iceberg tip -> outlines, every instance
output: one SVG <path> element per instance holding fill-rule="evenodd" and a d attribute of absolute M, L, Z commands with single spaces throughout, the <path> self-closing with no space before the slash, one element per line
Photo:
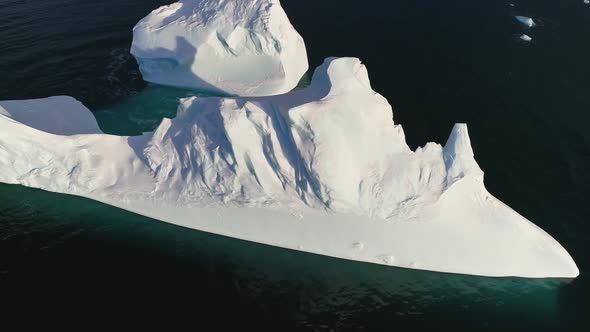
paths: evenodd
<path fill-rule="evenodd" d="M 455 124 L 447 141 L 444 147 L 444 151 L 449 154 L 454 156 L 461 155 L 471 157 L 475 156 L 471 145 L 471 141 L 469 136 L 467 124 L 463 123 Z"/>

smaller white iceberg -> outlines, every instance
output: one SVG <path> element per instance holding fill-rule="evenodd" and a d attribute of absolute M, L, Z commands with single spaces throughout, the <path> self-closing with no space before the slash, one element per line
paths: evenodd
<path fill-rule="evenodd" d="M 536 25 L 532 18 L 524 16 L 515 16 L 516 20 L 528 27 L 532 27 Z"/>
<path fill-rule="evenodd" d="M 203 90 L 218 93 L 243 96 L 264 96 L 282 94 L 294 89 L 308 69 L 307 53 L 304 41 L 292 25 L 278 0 L 182 0 L 173 4 L 156 9 L 134 26 L 131 52 L 137 60 L 144 80 L 158 84 Z"/>
<path fill-rule="evenodd" d="M 532 39 L 529 35 L 525 34 L 522 34 L 520 37 L 520 39 L 526 42 L 528 42 L 532 41 Z"/>

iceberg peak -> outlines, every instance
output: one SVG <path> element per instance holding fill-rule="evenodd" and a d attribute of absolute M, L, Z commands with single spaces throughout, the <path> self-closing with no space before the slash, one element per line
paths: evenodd
<path fill-rule="evenodd" d="M 443 149 L 443 154 L 447 171 L 447 183 L 451 184 L 469 175 L 474 179 L 483 182 L 483 173 L 474 158 L 474 153 L 471 144 L 471 142 L 466 124 L 455 124 L 449 137 Z"/>
<path fill-rule="evenodd" d="M 367 69 L 358 58 L 339 58 L 331 57 L 325 59 L 324 63 L 317 68 L 314 72 L 311 83 L 311 89 L 315 91 L 324 91 L 328 94 L 341 93 L 347 90 L 362 89 L 371 89 L 371 86 Z"/>
<path fill-rule="evenodd" d="M 467 124 L 462 123 L 458 123 L 453 126 L 452 131 L 444 147 L 445 154 L 447 154 L 455 157 L 460 155 L 472 158 L 474 157 L 473 148 L 472 150 L 471 142 L 468 131 Z"/>

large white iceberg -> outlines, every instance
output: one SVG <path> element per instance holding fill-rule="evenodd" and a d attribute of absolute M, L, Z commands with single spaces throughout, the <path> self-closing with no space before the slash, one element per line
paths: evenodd
<path fill-rule="evenodd" d="M 164 119 L 156 131 L 135 138 L 92 133 L 70 136 L 57 135 L 33 128 L 13 117 L 0 116 L 0 181 L 86 197 L 164 221 L 204 231 L 281 247 L 347 259 L 418 269 L 488 276 L 555 277 L 576 277 L 579 273 L 575 263 L 565 249 L 549 235 L 492 196 L 484 187 L 483 173 L 474 159 L 466 125 L 456 124 L 445 146 L 431 143 L 413 152 L 406 144 L 402 127 L 392 122 L 392 110 L 386 99 L 372 90 L 366 68 L 355 58 L 331 58 L 316 70 L 309 88 L 279 96 L 260 98 L 189 98 L 182 100 L 176 119 Z M 81 109 L 80 115 L 90 121 L 92 114 Z"/>
<path fill-rule="evenodd" d="M 304 41 L 291 24 L 278 0 L 182 0 L 176 3 L 155 10 L 137 24 L 133 30 L 133 40 L 131 52 L 137 59 L 144 79 L 159 84 L 191 88 L 242 96 L 262 96 L 286 93 L 294 88 L 308 68 L 307 54 Z"/>

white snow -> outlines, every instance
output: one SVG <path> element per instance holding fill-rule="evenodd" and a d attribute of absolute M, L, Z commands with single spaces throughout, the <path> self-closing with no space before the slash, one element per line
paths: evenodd
<path fill-rule="evenodd" d="M 418 269 L 488 276 L 555 277 L 575 277 L 580 273 L 567 251 L 549 235 L 488 193 L 483 184 L 483 173 L 474 158 L 466 125 L 456 124 L 445 146 L 432 143 L 413 151 L 406 145 L 403 128 L 393 123 L 391 107 L 385 98 L 372 90 L 366 68 L 355 58 L 330 58 L 316 70 L 309 88 L 279 96 L 256 98 L 190 98 L 182 100 L 176 119 L 164 119 L 155 132 L 136 137 L 123 137 L 101 134 L 59 136 L 29 127 L 30 116 L 19 122 L 0 114 L 0 182 L 19 184 L 51 191 L 83 196 L 164 221 L 204 231 L 251 241 L 340 258 Z"/>
<path fill-rule="evenodd" d="M 92 113 L 81 103 L 72 97 L 64 96 L 55 96 L 50 98 L 30 100 L 8 101 L 0 101 L 0 114 L 4 115 L 29 126 L 42 131 L 58 135 L 68 135 L 85 134 L 102 133 Z"/>
<path fill-rule="evenodd" d="M 532 41 L 532 38 L 526 34 L 522 34 L 520 37 L 521 40 L 528 42 Z"/>
<path fill-rule="evenodd" d="M 136 25 L 133 31 L 133 40 L 131 53 L 137 58 L 144 80 L 160 84 L 190 88 L 243 96 L 262 96 L 286 93 L 294 88 L 308 68 L 307 54 L 304 41 L 291 24 L 278 0 L 182 0 L 176 3 L 155 10 Z"/>
<path fill-rule="evenodd" d="M 532 27 L 536 25 L 532 18 L 524 16 L 515 16 L 515 19 L 521 23 L 528 27 Z"/>

